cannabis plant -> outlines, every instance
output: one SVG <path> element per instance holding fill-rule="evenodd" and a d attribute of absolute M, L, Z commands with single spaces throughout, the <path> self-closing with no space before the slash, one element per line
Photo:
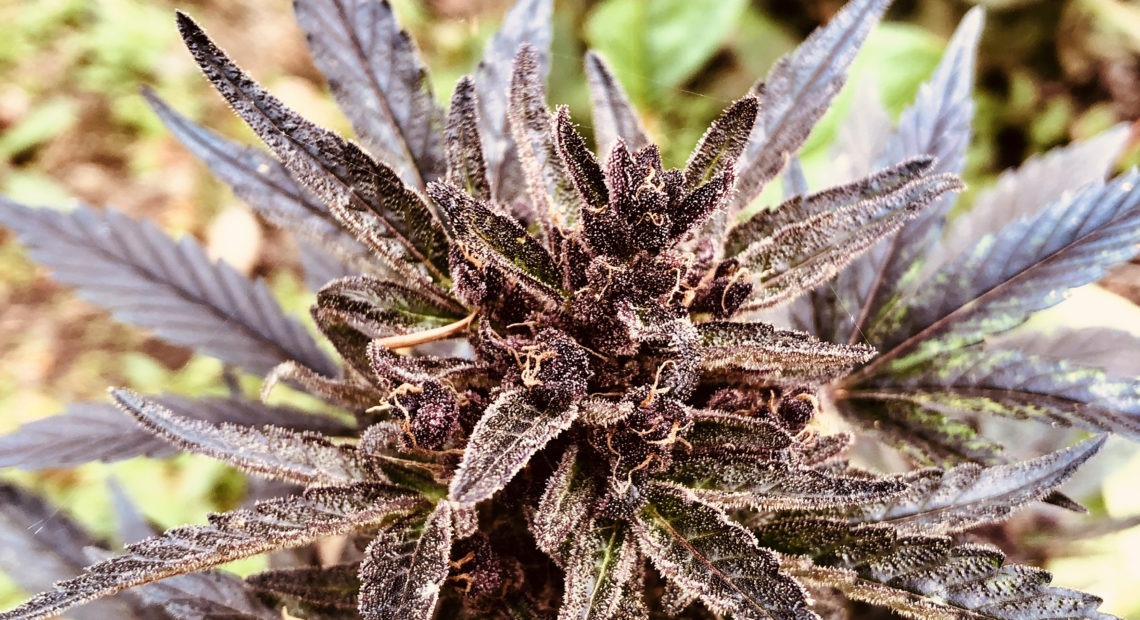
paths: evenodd
<path fill-rule="evenodd" d="M 177 15 L 178 29 L 205 76 L 273 153 L 234 143 L 186 120 L 152 94 L 146 96 L 172 131 L 264 218 L 292 232 L 303 244 L 308 280 L 321 283 L 310 314 L 340 359 L 334 360 L 257 284 L 207 257 L 191 239 L 172 242 L 151 225 L 85 206 L 66 213 L 4 202 L 0 218 L 56 276 L 117 316 L 246 371 L 309 393 L 348 414 L 340 417 L 234 398 L 202 400 L 111 390 L 117 409 L 92 403 L 26 426 L 0 443 L 5 464 L 34 469 L 187 450 L 279 483 L 248 506 L 140 540 L 113 555 L 65 520 L 34 540 L 5 535 L 58 561 L 54 573 L 79 570 L 0 618 L 44 618 L 119 592 L 95 617 L 256 618 L 841 618 L 877 606 L 916 618 L 1103 618 L 1095 596 L 1051 585 L 1048 572 L 1006 561 L 1001 550 L 959 536 L 1038 500 L 1079 508 L 1056 488 L 1103 445 L 1103 434 L 1015 463 L 978 420 L 1001 415 L 1133 437 L 1140 435 L 1138 382 L 993 341 L 1135 253 L 1140 235 L 1138 174 L 1102 181 L 1112 154 L 1063 160 L 1060 174 L 1041 174 L 1041 161 L 1013 174 L 944 232 L 970 132 L 972 64 L 982 16 L 968 14 L 933 76 L 893 129 L 854 117 L 833 162 L 838 186 L 807 192 L 794 156 L 840 89 L 857 48 L 886 8 L 887 0 L 854 0 L 714 121 L 680 169 L 666 165 L 601 56 L 586 54 L 596 151 L 562 106 L 550 111 L 545 100 L 551 1 L 523 0 L 509 13 L 473 76 L 460 79 L 445 113 L 437 104 L 415 47 L 383 0 L 296 0 L 296 11 L 314 55 L 361 142 L 349 141 L 298 116 L 239 69 L 187 14 Z M 847 456 L 854 438 L 900 449 L 912 467 L 893 472 Z M 15 487 L 6 487 L 6 514 L 43 521 L 51 508 Z M 233 559 L 273 552 L 274 568 L 242 579 L 211 569 Z M 757 211 L 750 205 L 784 170 L 788 200 Z M 761 322 L 776 309 L 789 310 L 793 326 Z M 1119 149 L 1120 131 L 1101 150 Z"/>

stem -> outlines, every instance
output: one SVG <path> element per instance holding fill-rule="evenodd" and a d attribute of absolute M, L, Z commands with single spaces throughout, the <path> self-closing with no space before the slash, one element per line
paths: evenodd
<path fill-rule="evenodd" d="M 376 343 L 390 349 L 404 348 L 448 338 L 465 330 L 472 322 L 478 313 L 476 312 L 458 321 L 438 327 L 414 333 L 376 339 Z"/>

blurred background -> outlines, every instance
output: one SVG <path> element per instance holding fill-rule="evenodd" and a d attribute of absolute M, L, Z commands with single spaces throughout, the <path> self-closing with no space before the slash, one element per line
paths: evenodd
<path fill-rule="evenodd" d="M 243 272 L 265 278 L 293 312 L 304 318 L 309 301 L 289 241 L 257 220 L 165 131 L 139 95 L 140 85 L 152 85 L 172 106 L 211 128 L 252 143 L 256 141 L 205 82 L 181 44 L 172 20 L 175 7 L 191 13 L 227 52 L 280 98 L 318 124 L 350 133 L 309 57 L 288 0 L 0 0 L 0 193 L 27 204 L 65 207 L 75 201 L 116 207 L 136 217 L 149 218 L 174 235 L 191 234 Z M 680 165 L 710 120 L 768 70 L 769 65 L 843 5 L 839 0 L 556 0 L 550 103 L 568 103 L 576 120 L 589 129 L 589 111 L 580 58 L 588 46 L 606 55 L 672 165 Z M 976 131 L 965 177 L 974 191 L 1032 155 L 1140 117 L 1140 2 L 1117 0 L 990 0 L 978 68 Z M 116 322 L 50 280 L 49 274 L 31 263 L 9 233 L 0 232 L 0 433 L 63 409 L 67 402 L 104 399 L 107 385 L 127 385 L 143 392 L 224 393 L 223 367 Z M 1087 589 L 1106 597 L 1105 611 L 1140 619 L 1140 592 L 1134 587 L 1140 528 L 1123 529 L 1116 520 L 1140 513 L 1135 485 L 1140 469 L 1133 445 L 1097 460 L 1081 489 L 1094 517 L 1036 511 L 990 533 L 1014 558 L 1054 569 L 1058 584 Z M 103 536 L 115 536 L 106 481 L 114 477 L 150 519 L 163 526 L 202 521 L 206 511 L 231 508 L 244 496 L 243 478 L 206 459 L 181 457 L 168 461 L 133 461 L 63 471 L 0 472 L 0 476 L 32 486 Z M 804 154 L 809 183 L 826 162 L 826 149 L 843 117 L 855 90 L 870 87 L 896 115 L 932 70 L 958 20 L 972 4 L 955 0 L 896 0 L 887 20 L 870 35 L 840 101 L 814 132 Z M 509 0 L 394 0 L 395 10 L 426 56 L 437 98 L 445 101 L 459 76 L 472 70 Z M 1116 269 L 1101 285 L 1140 304 L 1140 264 Z M 1121 312 L 1103 320 L 1140 330 L 1137 307 L 1118 302 Z M 24 594 L 0 580 L 0 609 Z M 1140 162 L 1134 139 L 1119 167 Z"/>

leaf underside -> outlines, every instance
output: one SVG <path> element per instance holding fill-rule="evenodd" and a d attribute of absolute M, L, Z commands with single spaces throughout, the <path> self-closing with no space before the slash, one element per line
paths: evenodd
<path fill-rule="evenodd" d="M 129 545 L 125 554 L 87 567 L 83 575 L 56 583 L 54 589 L 37 595 L 22 605 L 0 614 L 0 620 L 37 620 L 54 616 L 84 602 L 128 588 L 172 576 L 196 572 L 234 560 L 273 550 L 301 545 L 323 537 L 331 536 L 378 524 L 400 512 L 412 509 L 420 500 L 414 495 L 387 485 L 362 483 L 344 487 L 314 487 L 303 495 L 261 502 L 251 508 L 211 516 L 209 526 L 183 526 L 169 530 L 164 534 Z"/>
<path fill-rule="evenodd" d="M 113 210 L 99 211 L 81 205 L 68 213 L 45 208 L 32 209 L 0 198 L 0 224 L 14 230 L 36 261 L 52 269 L 56 280 L 76 287 L 80 296 L 110 311 L 117 319 L 154 330 L 161 338 L 190 347 L 261 376 L 281 362 L 296 360 L 322 373 L 335 374 L 336 368 L 297 321 L 286 316 L 263 282 L 250 280 L 225 263 L 211 261 L 199 244 L 188 236 L 175 242 L 149 222 L 134 220 Z"/>

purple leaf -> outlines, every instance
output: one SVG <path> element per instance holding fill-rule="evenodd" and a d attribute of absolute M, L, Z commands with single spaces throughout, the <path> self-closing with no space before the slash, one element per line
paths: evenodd
<path fill-rule="evenodd" d="M 444 173 L 444 157 L 440 132 L 443 114 L 434 99 L 427 71 L 411 38 L 399 25 L 387 0 L 298 0 L 293 3 L 298 22 L 304 28 L 316 64 L 328 80 L 331 90 L 359 136 L 372 153 L 402 175 L 404 182 L 421 190 Z"/>
<path fill-rule="evenodd" d="M 97 211 L 83 205 L 69 212 L 29 208 L 0 198 L 0 223 L 15 231 L 34 259 L 53 270 L 56 280 L 76 287 L 80 296 L 110 311 L 117 319 L 154 330 L 159 336 L 173 343 L 188 346 L 261 376 L 281 362 L 296 360 L 324 374 L 335 374 L 337 369 L 299 323 L 285 315 L 263 282 L 250 280 L 223 262 L 212 262 L 197 242 L 187 236 L 176 243 L 150 223 L 136 221 L 114 211 Z"/>
<path fill-rule="evenodd" d="M 342 534 L 383 523 L 397 514 L 411 510 L 422 501 L 416 495 L 387 485 L 361 483 L 344 487 L 318 487 L 307 490 L 304 495 L 260 502 L 253 508 L 211 515 L 209 525 L 176 527 L 163 534 L 127 546 L 124 554 L 87 567 L 81 576 L 57 582 L 53 588 L 14 608 L 0 614 L 0 620 L 41 620 L 60 614 L 77 605 L 136 586 L 173 576 L 196 572 L 238 559 L 269 551 L 306 544 L 320 538 Z"/>
<path fill-rule="evenodd" d="M 140 456 L 159 458 L 175 455 L 177 451 L 165 441 L 144 429 L 111 403 L 73 403 L 64 413 L 25 424 L 13 433 L 0 438 L 0 467 L 17 467 L 28 470 L 69 467 L 93 461 L 109 462 Z M 348 427 L 326 416 L 285 407 L 273 407 L 254 401 L 207 397 L 194 399 L 175 396 L 160 396 L 155 400 L 187 417 L 210 423 L 227 423 L 248 426 L 259 426 L 270 422 L 296 430 L 342 435 L 351 432 Z"/>
<path fill-rule="evenodd" d="M 479 131 L 482 138 L 494 200 L 507 205 L 525 194 L 525 180 L 517 157 L 508 119 L 508 96 L 512 74 L 512 62 L 520 46 L 527 43 L 539 52 L 538 73 L 545 79 L 549 64 L 549 52 L 552 35 L 552 0 L 521 0 L 514 5 L 503 19 L 499 29 L 487 44 L 475 75 L 479 106 Z"/>
<path fill-rule="evenodd" d="M 631 151 L 636 152 L 651 143 L 638 116 L 621 85 L 616 79 L 607 63 L 597 52 L 588 51 L 585 58 L 585 67 L 590 94 L 594 132 L 598 155 L 603 158 L 607 157 L 617 140 L 622 140 Z"/>

